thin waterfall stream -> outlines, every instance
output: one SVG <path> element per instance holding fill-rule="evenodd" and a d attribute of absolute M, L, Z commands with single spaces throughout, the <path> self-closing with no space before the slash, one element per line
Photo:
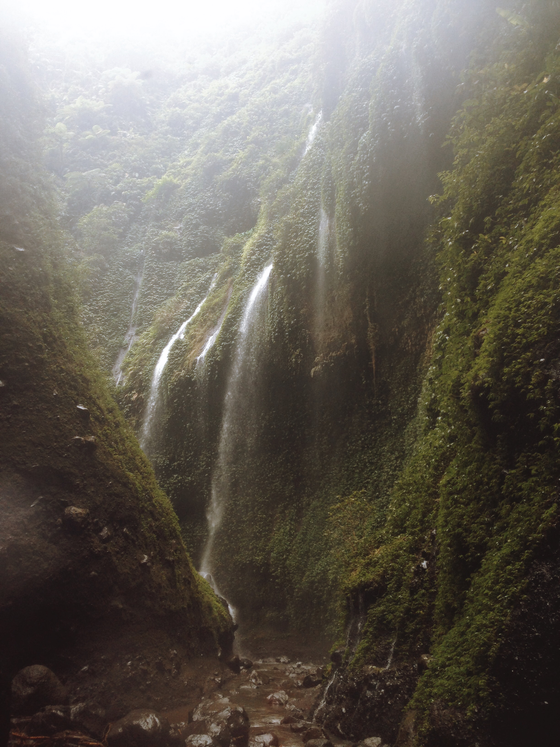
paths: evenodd
<path fill-rule="evenodd" d="M 120 350 L 112 370 L 113 377 L 118 388 L 123 378 L 122 365 L 127 355 L 136 339 L 137 325 L 135 321 L 139 298 L 144 272 L 144 262 L 143 260 L 135 280 L 135 287 L 128 330 L 124 338 L 124 345 Z"/>
<path fill-rule="evenodd" d="M 182 323 L 178 330 L 170 339 L 162 351 L 156 364 L 152 378 L 149 397 L 147 405 L 141 435 L 140 444 L 145 453 L 149 447 L 153 422 L 157 407 L 161 378 L 168 362 L 170 351 L 178 339 L 183 339 L 186 328 L 200 312 L 216 283 L 217 278 L 216 274 L 212 280 L 210 287 L 206 295 L 196 308 L 192 315 Z"/>
<path fill-rule="evenodd" d="M 308 134 L 308 135 L 303 155 L 304 156 L 308 153 L 312 146 L 315 140 L 317 133 L 322 121 L 323 116 L 322 109 L 318 114 Z"/>
<path fill-rule="evenodd" d="M 219 593 L 215 579 L 213 554 L 217 532 L 221 526 L 230 491 L 230 470 L 235 458 L 235 453 L 240 446 L 247 448 L 251 438 L 251 413 L 247 411 L 246 394 L 252 390 L 256 376 L 256 355 L 258 344 L 258 333 L 266 306 L 266 293 L 273 264 L 269 263 L 259 274 L 245 306 L 239 330 L 237 344 L 224 402 L 224 408 L 216 463 L 212 479 L 210 504 L 207 511 L 208 537 L 201 560 L 200 573 L 208 579 L 216 592 Z"/>

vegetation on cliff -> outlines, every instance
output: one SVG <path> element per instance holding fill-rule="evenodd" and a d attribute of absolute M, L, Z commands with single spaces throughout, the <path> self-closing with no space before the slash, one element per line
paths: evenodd
<path fill-rule="evenodd" d="M 0 165 L 4 195 L 0 225 L 0 501 L 2 508 L 0 551 L 1 574 L 0 611 L 3 640 L 0 650 L 0 678 L 2 682 L 24 664 L 53 661 L 74 675 L 87 657 L 100 656 L 111 640 L 124 636 L 129 646 L 149 629 L 158 645 L 179 641 L 186 656 L 214 651 L 231 644 L 232 624 L 228 612 L 194 570 L 184 547 L 176 517 L 168 500 L 158 486 L 152 470 L 108 390 L 107 384 L 86 345 L 75 292 L 75 275 L 68 260 L 69 238 L 59 227 L 52 186 L 41 165 L 37 140 L 43 121 L 36 90 L 18 45 L 7 32 L 2 34 L 0 69 L 2 112 Z"/>
<path fill-rule="evenodd" d="M 560 612 L 557 522 L 558 470 L 558 160 L 560 8 L 552 0 L 507 3 L 429 0 L 342 0 L 330 4 L 321 30 L 296 26 L 195 53 L 185 68 L 83 60 L 67 79 L 49 62 L 40 68 L 51 92 L 51 116 L 45 136 L 47 163 L 59 187 L 67 236 L 43 218 L 40 240 L 6 237 L 1 249 L 14 273 L 9 325 L 22 329 L 4 365 L 19 366 L 0 393 L 15 408 L 31 362 L 38 368 L 25 417 L 13 410 L 10 463 L 47 463 L 77 485 L 87 460 L 100 460 L 96 497 L 118 482 L 118 514 L 132 493 L 145 530 L 141 553 L 169 562 L 160 541 L 182 549 L 176 522 L 84 349 L 65 270 L 69 256 L 79 277 L 84 333 L 108 374 L 121 350 L 124 385 L 115 390 L 121 409 L 142 439 L 157 476 L 179 515 L 181 534 L 198 565 L 208 536 L 207 511 L 220 487 L 215 474 L 227 463 L 227 488 L 213 542 L 213 575 L 247 627 L 314 632 L 344 646 L 325 700 L 325 722 L 358 739 L 377 729 L 392 741 L 407 703 L 409 738 L 425 744 L 503 744 L 528 739 L 535 722 L 543 745 L 554 731 L 560 696 L 553 632 Z M 172 347 L 161 379 L 149 435 L 145 426 L 153 372 L 164 347 L 204 299 L 204 304 Z M 75 414 L 35 426 L 36 412 L 53 413 L 52 389 L 91 411 L 87 426 Z M 241 346 L 252 289 L 270 262 L 272 270 L 253 324 L 251 346 Z M 383 717 L 385 685 L 401 693 L 390 724 Z M 164 604 L 179 605 L 168 571 L 161 571 Z M 92 432 L 98 445 L 91 454 L 65 445 Z M 247 371 L 242 401 L 234 382 L 240 365 Z M 50 321 L 35 321 L 43 306 Z M 32 427 L 37 443 L 28 455 Z"/>

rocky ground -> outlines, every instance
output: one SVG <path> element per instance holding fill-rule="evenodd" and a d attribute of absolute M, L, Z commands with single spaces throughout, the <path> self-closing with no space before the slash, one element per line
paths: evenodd
<path fill-rule="evenodd" d="M 294 747 L 324 747 L 349 745 L 313 722 L 313 714 L 321 704 L 325 680 L 325 660 L 314 663 L 290 660 L 286 655 L 252 660 L 236 655 L 224 662 L 204 658 L 183 662 L 178 651 L 170 651 L 168 656 L 159 656 L 159 666 L 152 668 L 138 655 L 125 664 L 133 681 L 145 677 L 146 700 L 125 714 L 121 713 L 127 700 L 117 691 L 126 687 L 125 675 L 107 683 L 106 695 L 100 699 L 88 691 L 88 670 L 81 673 L 82 683 L 73 677 L 63 684 L 52 671 L 39 665 L 28 667 L 17 675 L 12 686 L 11 747 L 99 747 Z M 380 738 L 365 739 L 364 747 L 382 747 Z M 119 666 L 113 662 L 113 675 Z"/>

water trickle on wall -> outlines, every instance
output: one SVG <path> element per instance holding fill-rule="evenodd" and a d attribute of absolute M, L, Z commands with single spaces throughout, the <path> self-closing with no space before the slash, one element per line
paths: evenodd
<path fill-rule="evenodd" d="M 306 143 L 303 155 L 304 156 L 308 153 L 312 146 L 315 140 L 318 131 L 322 121 L 323 117 L 322 111 L 319 112 L 309 132 Z"/>
<path fill-rule="evenodd" d="M 175 343 L 179 339 L 183 339 L 186 328 L 200 312 L 205 302 L 210 294 L 216 283 L 217 276 L 214 276 L 207 294 L 198 305 L 192 315 L 186 320 L 185 320 L 177 331 L 170 339 L 164 348 L 158 360 L 153 373 L 148 402 L 145 413 L 144 421 L 140 441 L 141 446 L 144 451 L 148 453 L 152 434 L 152 427 L 157 408 L 159 391 L 161 378 L 167 364 L 170 352 Z"/>
<path fill-rule="evenodd" d="M 217 460 L 213 472 L 210 503 L 207 511 L 208 535 L 202 558 L 200 572 L 212 576 L 214 586 L 222 582 L 215 570 L 213 553 L 217 534 L 220 529 L 225 509 L 230 497 L 233 472 L 252 452 L 255 447 L 256 425 L 254 415 L 255 396 L 259 364 L 259 334 L 266 317 L 268 283 L 273 266 L 272 262 L 260 272 L 245 306 L 238 334 L 237 344 L 225 397 Z"/>
<path fill-rule="evenodd" d="M 206 357 L 214 345 L 220 333 L 227 311 L 231 296 L 232 288 L 230 288 L 227 295 L 223 311 L 216 325 L 212 330 L 200 354 L 196 358 L 196 362 L 195 367 L 198 374 L 200 374 L 204 370 Z"/>
<path fill-rule="evenodd" d="M 117 386 L 121 385 L 123 377 L 122 365 L 126 356 L 137 338 L 136 335 L 137 330 L 136 315 L 140 293 L 144 272 L 144 262 L 143 259 L 135 281 L 135 288 L 131 310 L 130 320 L 128 329 L 124 339 L 124 344 L 118 355 L 112 370 L 113 377 Z"/>

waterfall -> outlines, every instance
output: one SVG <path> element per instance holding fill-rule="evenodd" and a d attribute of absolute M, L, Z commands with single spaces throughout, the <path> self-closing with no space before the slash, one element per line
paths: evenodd
<path fill-rule="evenodd" d="M 122 365 L 126 356 L 127 355 L 136 339 L 137 326 L 135 320 L 139 296 L 143 278 L 144 266 L 143 260 L 135 281 L 135 289 L 131 311 L 129 326 L 124 339 L 124 345 L 120 350 L 112 370 L 113 377 L 118 388 L 122 380 Z"/>
<path fill-rule="evenodd" d="M 304 156 L 308 153 L 312 146 L 316 137 L 320 124 L 321 124 L 323 115 L 321 110 L 318 114 L 314 123 L 309 131 L 303 155 Z"/>
<path fill-rule="evenodd" d="M 256 368 L 255 353 L 257 353 L 259 324 L 265 310 L 266 294 L 269 278 L 273 266 L 271 262 L 262 270 L 257 279 L 245 306 L 238 334 L 237 344 L 224 402 L 224 408 L 218 450 L 218 455 L 212 479 L 210 504 L 207 511 L 208 537 L 203 553 L 200 572 L 214 577 L 213 568 L 213 552 L 216 534 L 221 525 L 225 509 L 229 496 L 230 470 L 235 460 L 235 455 L 240 446 L 246 449 L 250 447 L 251 429 L 250 398 L 255 389 L 256 377 Z"/>
<path fill-rule="evenodd" d="M 149 444 L 151 432 L 151 428 L 157 405 L 161 378 L 167 364 L 170 352 L 175 343 L 179 339 L 183 339 L 186 328 L 199 313 L 215 285 L 217 278 L 216 274 L 213 279 L 206 295 L 196 308 L 192 315 L 182 323 L 178 330 L 170 339 L 164 348 L 158 360 L 153 373 L 148 402 L 146 409 L 140 442 L 142 448 L 145 452 Z"/>
<path fill-rule="evenodd" d="M 218 337 L 225 319 L 231 295 L 232 289 L 230 288 L 223 311 L 216 325 L 207 340 L 201 352 L 197 357 L 195 367 L 197 371 L 203 367 L 207 355 L 211 348 L 212 348 Z"/>

